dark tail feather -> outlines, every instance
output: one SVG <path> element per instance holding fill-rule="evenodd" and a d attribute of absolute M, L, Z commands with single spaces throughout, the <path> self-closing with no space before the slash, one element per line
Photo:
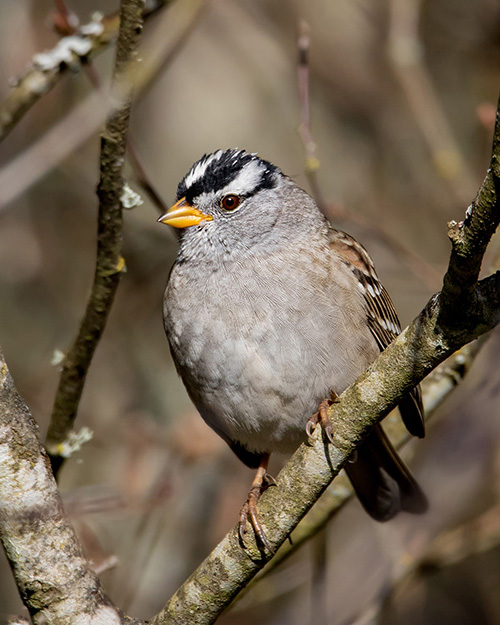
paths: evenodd
<path fill-rule="evenodd" d="M 425 424 L 423 414 L 423 407 L 420 387 L 418 386 L 403 397 L 398 406 L 403 421 L 406 427 L 411 434 L 420 438 L 425 437 Z"/>
<path fill-rule="evenodd" d="M 358 448 L 355 461 L 347 464 L 345 469 L 352 483 L 359 500 L 369 515 L 377 521 L 388 521 L 400 511 L 405 511 L 416 514 L 425 512 L 427 508 L 427 499 L 405 465 L 399 457 L 383 431 L 380 425 L 376 425 L 365 440 Z"/>

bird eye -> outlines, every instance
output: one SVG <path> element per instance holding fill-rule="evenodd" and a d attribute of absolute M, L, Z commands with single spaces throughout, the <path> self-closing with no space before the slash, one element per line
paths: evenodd
<path fill-rule="evenodd" d="M 232 211 L 236 209 L 240 204 L 240 198 L 238 195 L 230 194 L 225 196 L 221 199 L 220 204 L 221 208 L 227 211 Z"/>

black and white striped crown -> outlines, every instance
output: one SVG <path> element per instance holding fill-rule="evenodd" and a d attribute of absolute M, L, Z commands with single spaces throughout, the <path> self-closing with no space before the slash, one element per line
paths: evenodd
<path fill-rule="evenodd" d="M 255 153 L 249 153 L 243 150 L 235 149 L 219 150 L 211 154 L 206 154 L 192 166 L 190 170 L 178 185 L 177 194 L 177 201 L 184 196 L 190 204 L 198 195 L 205 193 L 215 193 L 222 190 L 231 185 L 232 191 L 244 197 L 248 197 L 265 188 L 273 188 L 277 183 L 277 174 L 281 173 L 279 169 L 271 163 L 258 157 Z"/>

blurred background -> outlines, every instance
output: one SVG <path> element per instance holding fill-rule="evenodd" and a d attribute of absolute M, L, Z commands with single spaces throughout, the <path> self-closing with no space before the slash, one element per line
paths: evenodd
<path fill-rule="evenodd" d="M 275 163 L 305 188 L 318 187 L 330 219 L 367 246 L 406 326 L 439 287 L 448 259 L 447 221 L 462 218 L 488 167 L 495 106 L 500 84 L 500 0 L 197 0 L 178 0 L 146 21 L 143 62 L 161 58 L 170 42 L 179 42 L 134 103 L 130 137 L 147 176 L 167 204 L 173 201 L 178 181 L 203 153 L 230 147 L 246 148 Z M 124 253 L 127 266 L 105 332 L 90 369 L 76 426 L 91 428 L 94 438 L 67 462 L 60 475 L 63 498 L 87 553 L 115 604 L 136 617 L 150 618 L 235 523 L 253 476 L 202 421 L 191 404 L 171 362 L 161 317 L 163 291 L 176 251 L 175 234 L 156 222 L 158 211 L 137 183 L 137 173 L 127 164 L 127 181 L 145 200 L 142 206 L 125 212 Z M 500 623 L 500 404 L 499 332 L 494 332 L 464 381 L 448 399 L 430 425 L 428 437 L 407 449 L 413 469 L 432 503 L 424 517 L 401 516 L 384 526 L 371 521 L 354 501 L 344 508 L 322 534 L 288 559 L 219 620 L 226 625 L 323 623 L 345 625 L 357 623 L 471 625 Z M 17 190 L 0 208 L 0 342 L 16 384 L 45 435 L 59 376 L 57 356 L 72 343 L 85 307 L 94 271 L 99 141 L 98 131 L 76 138 L 57 130 L 49 158 L 35 156 L 36 174 L 21 165 L 12 171 Z M 22 76 L 33 55 L 58 44 L 53 17 L 60 3 L 49 0 L 4 0 L 0 5 L 0 103 L 7 98 L 14 77 Z M 95 91 L 87 71 L 69 71 L 23 118 L 0 145 L 0 170 L 40 144 L 44 136 Z M 2 554 L 0 561 L 0 622 L 24 610 Z M 297 68 L 299 31 L 310 36 L 310 101 L 300 99 Z M 305 174 L 306 154 L 299 130 L 306 103 L 310 106 L 311 131 L 319 166 L 314 179 Z M 95 11 L 110 14 L 119 6 L 112 0 L 68 0 L 67 5 L 84 25 Z M 109 81 L 114 51 L 111 45 L 92 64 L 103 84 Z"/>

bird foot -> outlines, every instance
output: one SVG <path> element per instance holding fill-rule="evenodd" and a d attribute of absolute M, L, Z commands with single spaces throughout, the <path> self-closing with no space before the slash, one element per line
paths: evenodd
<path fill-rule="evenodd" d="M 246 501 L 240 510 L 239 531 L 239 536 L 244 545 L 244 539 L 247 532 L 248 520 L 249 520 L 255 534 L 257 541 L 272 554 L 274 550 L 267 538 L 265 531 L 260 522 L 257 510 L 257 504 L 263 492 L 270 486 L 276 486 L 276 481 L 266 471 L 269 458 L 269 454 L 265 455 L 258 469 L 250 490 Z"/>
<path fill-rule="evenodd" d="M 306 433 L 309 438 L 311 437 L 317 425 L 320 424 L 322 430 L 331 444 L 334 444 L 333 433 L 333 428 L 328 413 L 329 408 L 338 400 L 337 394 L 333 391 L 331 391 L 330 399 L 325 399 L 319 404 L 318 411 L 309 418 L 306 425 Z"/>

